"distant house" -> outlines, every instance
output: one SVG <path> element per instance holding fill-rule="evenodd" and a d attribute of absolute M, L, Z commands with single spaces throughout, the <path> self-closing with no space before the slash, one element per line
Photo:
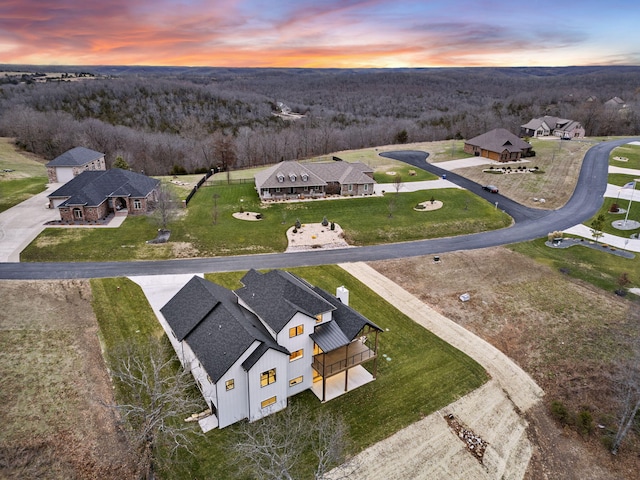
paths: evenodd
<path fill-rule="evenodd" d="M 543 116 L 545 117 L 534 118 L 526 124 L 521 125 L 520 135 L 524 137 L 541 137 L 553 135 L 562 138 L 583 138 L 585 134 L 585 130 L 579 122 L 573 120 L 560 118 L 551 116 Z"/>
<path fill-rule="evenodd" d="M 464 147 L 466 153 L 484 157 L 501 162 L 514 161 L 524 157 L 532 156 L 532 146 L 517 136 L 507 130 L 502 128 L 498 128 L 485 133 L 466 141 Z"/>
<path fill-rule="evenodd" d="M 361 162 L 351 162 L 340 161 L 302 164 L 295 161 L 283 161 L 255 175 L 255 186 L 261 200 L 275 200 L 305 198 L 320 198 L 329 195 L 355 196 L 370 195 L 374 193 L 373 169 Z"/>
<path fill-rule="evenodd" d="M 49 183 L 66 183 L 84 171 L 91 170 L 106 170 L 105 161 L 105 154 L 83 147 L 75 147 L 46 164 Z"/>
<path fill-rule="evenodd" d="M 626 105 L 624 101 L 620 98 L 616 96 L 605 102 L 604 105 L 607 108 L 611 109 L 620 110 L 626 108 Z"/>
<path fill-rule="evenodd" d="M 372 381 L 376 376 L 379 327 L 348 306 L 348 292 L 343 286 L 338 289 L 338 298 L 288 272 L 277 270 L 264 273 L 251 270 L 242 278 L 243 287 L 233 292 L 195 275 L 161 310 L 163 326 L 184 368 L 191 371 L 206 402 L 217 420 L 217 427 L 222 428 L 244 419 L 254 421 L 287 407 L 289 397 L 309 389 L 323 402 Z M 372 373 L 365 369 L 362 364 L 373 361 Z"/>
<path fill-rule="evenodd" d="M 85 222 L 96 221 L 104 218 L 111 213 L 143 214 L 150 210 L 153 202 L 157 199 L 157 193 L 160 181 L 135 172 L 115 168 L 106 171 L 88 170 L 81 173 L 48 196 L 50 208 L 57 208 L 60 213 L 61 220 L 67 222 Z"/>

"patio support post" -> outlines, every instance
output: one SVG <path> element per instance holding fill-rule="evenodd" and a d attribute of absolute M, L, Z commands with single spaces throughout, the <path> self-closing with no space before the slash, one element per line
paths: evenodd
<path fill-rule="evenodd" d="M 374 380 L 377 376 L 377 372 L 378 352 L 378 330 L 376 330 L 375 333 L 375 347 L 374 352 L 375 356 L 374 358 L 373 375 Z"/>
<path fill-rule="evenodd" d="M 325 402 L 326 398 L 326 378 L 325 371 L 326 367 L 325 363 L 326 359 L 324 351 L 322 354 L 322 402 Z"/>
<path fill-rule="evenodd" d="M 344 389 L 345 393 L 347 391 L 348 383 L 348 378 L 349 364 L 348 366 L 349 358 L 349 347 L 350 343 L 346 346 L 345 353 L 346 356 L 345 361 L 345 385 Z"/>

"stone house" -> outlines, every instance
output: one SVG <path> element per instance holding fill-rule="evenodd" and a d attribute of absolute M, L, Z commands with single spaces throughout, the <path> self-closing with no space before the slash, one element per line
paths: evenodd
<path fill-rule="evenodd" d="M 328 195 L 357 196 L 372 195 L 374 191 L 373 169 L 361 162 L 352 163 L 340 160 L 331 162 L 300 163 L 296 161 L 284 161 L 260 172 L 255 175 L 255 186 L 261 200 L 276 200 L 314 198 L 321 198 Z"/>
<path fill-rule="evenodd" d="M 57 208 L 60 213 L 61 221 L 69 223 L 80 223 L 94 222 L 103 219 L 112 213 L 133 214 L 144 214 L 151 210 L 156 199 L 160 181 L 135 172 L 115 168 L 106 171 L 88 170 L 81 173 L 48 196 L 50 208 Z"/>
<path fill-rule="evenodd" d="M 46 164 L 49 183 L 66 183 L 84 171 L 91 170 L 97 170 L 102 171 L 106 170 L 105 159 L 105 154 L 83 147 L 74 147 Z"/>

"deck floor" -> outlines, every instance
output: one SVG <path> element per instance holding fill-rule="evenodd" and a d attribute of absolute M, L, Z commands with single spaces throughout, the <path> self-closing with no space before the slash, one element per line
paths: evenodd
<path fill-rule="evenodd" d="M 370 382 L 374 380 L 373 375 L 361 366 L 356 366 L 356 367 L 349 369 L 347 392 L 344 391 L 345 376 L 345 372 L 342 372 L 326 379 L 326 391 L 325 401 L 329 401 Z M 322 401 L 322 381 L 313 382 L 312 391 Z"/>

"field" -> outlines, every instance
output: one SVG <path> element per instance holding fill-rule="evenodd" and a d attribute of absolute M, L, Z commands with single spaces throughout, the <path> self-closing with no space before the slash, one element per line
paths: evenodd
<path fill-rule="evenodd" d="M 541 473 L 560 468 L 566 478 L 605 478 L 595 465 L 610 469 L 606 478 L 633 478 L 630 474 L 640 468 L 637 453 L 640 447 L 638 437 L 630 437 L 618 457 L 611 457 L 602 443 L 615 425 L 618 404 L 617 360 L 628 356 L 634 338 L 640 335 L 640 326 L 630 316 L 637 305 L 581 280 L 605 277 L 608 288 L 614 288 L 616 274 L 625 268 L 637 277 L 640 260 L 626 260 L 628 269 L 611 255 L 593 256 L 596 252 L 547 249 L 540 240 L 507 248 L 486 249 L 442 255 L 440 264 L 434 264 L 431 258 L 394 260 L 374 263 L 374 267 L 444 315 L 477 334 L 500 349 L 531 374 L 546 393 L 545 400 L 547 408 L 554 399 L 562 402 L 573 412 L 588 410 L 600 428 L 584 439 L 568 427 L 560 436 L 557 424 L 548 418 L 548 411 L 536 411 L 529 419 L 537 436 L 539 454 L 534 456 L 529 478 L 557 478 L 556 474 L 546 477 Z M 461 302 L 458 297 L 463 293 L 470 293 L 471 301 Z M 574 275 L 575 279 L 561 272 L 560 268 Z"/>
<path fill-rule="evenodd" d="M 47 182 L 46 169 L 43 162 L 35 156 L 18 150 L 11 140 L 7 138 L 0 138 L 0 212 L 5 210 L 19 203 L 44 190 Z"/>

